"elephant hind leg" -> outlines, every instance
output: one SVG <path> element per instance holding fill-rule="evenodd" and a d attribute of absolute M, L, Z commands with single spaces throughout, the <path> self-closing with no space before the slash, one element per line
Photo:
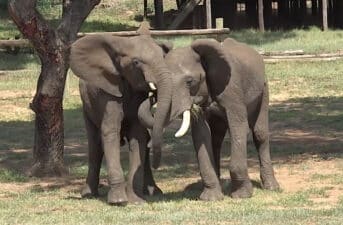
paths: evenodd
<path fill-rule="evenodd" d="M 88 140 L 88 172 L 86 180 L 86 184 L 83 188 L 80 195 L 84 198 L 90 197 L 94 197 L 98 196 L 99 175 L 102 161 L 103 157 L 103 151 L 101 142 L 100 133 L 99 129 L 90 121 L 86 115 L 84 117 L 87 134 Z"/>
<path fill-rule="evenodd" d="M 253 187 L 248 174 L 247 159 L 247 137 L 249 130 L 248 120 L 247 113 L 245 105 L 232 98 L 231 101 L 226 105 L 226 109 L 228 124 L 230 130 L 231 148 L 230 168 L 231 186 L 231 197 L 236 198 L 248 198 L 252 196 L 253 192 Z"/>
<path fill-rule="evenodd" d="M 150 161 L 150 150 L 148 147 L 145 153 L 144 172 L 144 186 L 143 193 L 146 195 L 152 196 L 155 195 L 159 195 L 163 194 L 162 190 L 158 187 L 153 177 Z"/>
<path fill-rule="evenodd" d="M 270 151 L 268 121 L 268 113 L 261 112 L 256 123 L 252 130 L 254 143 L 257 150 L 260 164 L 260 176 L 262 183 L 262 188 L 269 190 L 276 190 L 280 187 L 275 177 L 270 155 Z"/>
<path fill-rule="evenodd" d="M 128 133 L 127 137 L 129 141 L 129 155 L 130 165 L 127 184 L 126 190 L 128 198 L 130 203 L 136 203 L 134 204 L 140 203 L 145 201 L 143 196 L 144 186 L 144 176 L 145 154 L 147 148 L 148 134 L 146 129 L 140 125 L 138 121 L 131 123 Z"/>

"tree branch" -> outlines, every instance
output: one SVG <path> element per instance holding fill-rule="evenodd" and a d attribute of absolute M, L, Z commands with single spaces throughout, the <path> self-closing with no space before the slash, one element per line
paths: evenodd
<path fill-rule="evenodd" d="M 63 42 L 67 43 L 75 41 L 77 37 L 77 34 L 80 29 L 83 22 L 95 6 L 100 3 L 100 0 L 63 0 L 63 7 L 62 20 L 57 30 L 60 37 Z"/>
<path fill-rule="evenodd" d="M 26 38 L 30 40 L 37 52 L 41 59 L 47 56 L 55 56 L 56 45 L 55 47 L 54 42 L 56 36 L 54 30 L 50 28 L 48 23 L 38 11 L 36 7 L 37 0 L 10 0 L 8 6 L 8 10 L 10 15 L 18 28 Z"/>

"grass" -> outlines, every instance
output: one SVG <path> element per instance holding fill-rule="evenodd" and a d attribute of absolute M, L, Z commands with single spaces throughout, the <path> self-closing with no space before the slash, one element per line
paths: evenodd
<path fill-rule="evenodd" d="M 266 65 L 266 73 L 269 81 L 271 105 L 270 110 L 271 143 L 277 180 L 281 183 L 282 190 L 278 192 L 265 191 L 260 188 L 259 170 L 256 153 L 250 137 L 248 145 L 249 173 L 254 185 L 254 194 L 252 198 L 236 200 L 226 196 L 222 202 L 203 202 L 196 200 L 201 191 L 197 164 L 189 135 L 182 139 L 176 140 L 173 136 L 173 130 L 168 129 L 166 133 L 162 167 L 154 171 L 154 176 L 159 186 L 164 192 L 163 196 L 148 197 L 148 203 L 136 206 L 114 207 L 106 204 L 107 189 L 105 165 L 101 169 L 101 179 L 100 198 L 82 200 L 79 196 L 79 191 L 84 181 L 87 171 L 87 148 L 78 89 L 78 81 L 72 74 L 68 76 L 64 102 L 65 132 L 65 163 L 70 172 L 70 176 L 59 179 L 38 179 L 26 177 L 25 173 L 31 162 L 31 150 L 33 143 L 33 124 L 34 114 L 28 107 L 34 93 L 39 72 L 39 61 L 36 56 L 26 54 L 10 55 L 0 52 L 0 70 L 11 71 L 0 74 L 0 218 L 1 224 L 338 224 L 343 224 L 343 156 L 342 152 L 343 108 L 343 60 L 328 62 L 286 62 Z M 231 31 L 230 36 L 247 43 L 258 50 L 275 51 L 302 49 L 307 52 L 334 52 L 342 48 L 343 34 L 340 30 L 323 32 L 313 27 L 308 30 L 295 30 L 260 33 L 253 30 Z M 137 29 L 143 8 L 133 0 L 126 0 L 117 5 L 115 1 L 101 1 L 106 4 L 115 4 L 108 8 L 102 6 L 94 10 L 82 28 L 82 31 L 111 31 Z M 229 156 L 229 138 L 225 137 L 222 155 L 222 186 L 226 195 L 230 188 L 228 166 Z M 18 32 L 8 16 L 0 11 L 0 39 L 13 38 Z M 60 17 L 60 11 L 43 1 L 38 1 L 41 12 L 55 25 Z M 188 45 L 194 37 L 182 37 L 169 39 L 176 47 Z M 122 163 L 126 174 L 128 167 L 128 156 L 127 147 L 123 148 L 122 155 Z M 167 8 L 173 8 L 172 0 L 167 0 Z M 149 1 L 150 12 L 153 3 Z"/>
<path fill-rule="evenodd" d="M 342 81 L 340 74 L 343 65 L 342 61 L 313 63 L 301 63 L 287 62 L 265 65 L 269 81 L 271 102 L 270 115 L 272 130 L 272 145 L 273 155 L 277 160 L 275 167 L 283 190 L 279 192 L 271 192 L 260 189 L 256 152 L 249 141 L 249 169 L 255 188 L 254 195 L 251 199 L 235 200 L 228 197 L 219 202 L 203 202 L 196 200 L 201 191 L 197 166 L 189 137 L 176 141 L 172 130 L 168 129 L 162 167 L 153 174 L 163 192 L 163 196 L 149 197 L 147 204 L 122 208 L 108 206 L 105 201 L 108 188 L 106 182 L 106 173 L 103 166 L 101 173 L 100 199 L 79 200 L 79 192 L 87 171 L 86 140 L 77 88 L 77 80 L 74 75 L 69 75 L 64 104 L 65 112 L 65 161 L 71 174 L 67 178 L 42 180 L 27 178 L 23 173 L 29 165 L 31 156 L 30 149 L 33 142 L 33 115 L 27 106 L 31 100 L 34 90 L 39 68 L 36 59 L 28 57 L 26 62 L 20 68 L 30 70 L 13 72 L 0 76 L 1 109 L 0 114 L 0 180 L 0 220 L 7 224 L 129 224 L 297 224 L 343 224 L 342 177 L 343 173 L 341 148 L 342 144 L 341 131 L 343 130 Z M 226 194 L 230 188 L 228 177 L 228 151 L 225 147 L 222 159 L 223 187 Z M 127 153 L 124 149 L 122 153 L 125 174 L 127 172 Z M 23 55 L 17 59 L 13 57 L 11 64 L 2 63 L 3 67 L 16 65 L 16 60 L 22 60 Z M 300 136 L 286 133 L 285 130 L 298 131 Z M 299 180 L 294 184 L 288 183 L 295 179 Z M 228 145 L 227 137 L 224 142 L 224 146 Z M 294 190 L 294 186 L 301 185 Z"/>

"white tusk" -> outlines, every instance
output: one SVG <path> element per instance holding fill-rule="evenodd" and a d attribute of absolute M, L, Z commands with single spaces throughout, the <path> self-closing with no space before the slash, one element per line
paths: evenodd
<path fill-rule="evenodd" d="M 157 90 L 157 89 L 154 83 L 150 82 L 148 84 L 151 90 Z"/>
<path fill-rule="evenodd" d="M 157 103 L 156 103 L 151 107 L 154 109 L 158 108 L 157 107 Z"/>
<path fill-rule="evenodd" d="M 175 137 L 177 137 L 178 138 L 183 136 L 184 135 L 185 135 L 189 128 L 190 124 L 190 110 L 187 110 L 183 112 L 183 118 L 181 126 L 179 130 L 175 133 Z"/>
<path fill-rule="evenodd" d="M 148 95 L 150 97 L 151 97 L 155 94 L 153 92 L 149 92 Z"/>

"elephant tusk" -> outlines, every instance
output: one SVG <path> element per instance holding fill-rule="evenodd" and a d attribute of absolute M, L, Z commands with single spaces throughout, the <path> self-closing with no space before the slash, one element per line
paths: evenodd
<path fill-rule="evenodd" d="M 190 124 L 190 110 L 187 110 L 183 112 L 183 118 L 181 126 L 179 130 L 175 133 L 175 137 L 177 137 L 178 138 L 183 136 L 184 135 L 185 135 L 189 128 Z"/>
<path fill-rule="evenodd" d="M 148 84 L 150 88 L 150 89 L 154 91 L 154 90 L 158 90 L 157 89 L 154 83 L 150 82 Z"/>
<path fill-rule="evenodd" d="M 150 97 L 151 97 L 155 94 L 153 92 L 149 92 L 148 95 Z"/>
<path fill-rule="evenodd" d="M 155 103 L 152 107 L 154 109 L 156 109 L 158 105 L 157 104 L 159 103 Z"/>

